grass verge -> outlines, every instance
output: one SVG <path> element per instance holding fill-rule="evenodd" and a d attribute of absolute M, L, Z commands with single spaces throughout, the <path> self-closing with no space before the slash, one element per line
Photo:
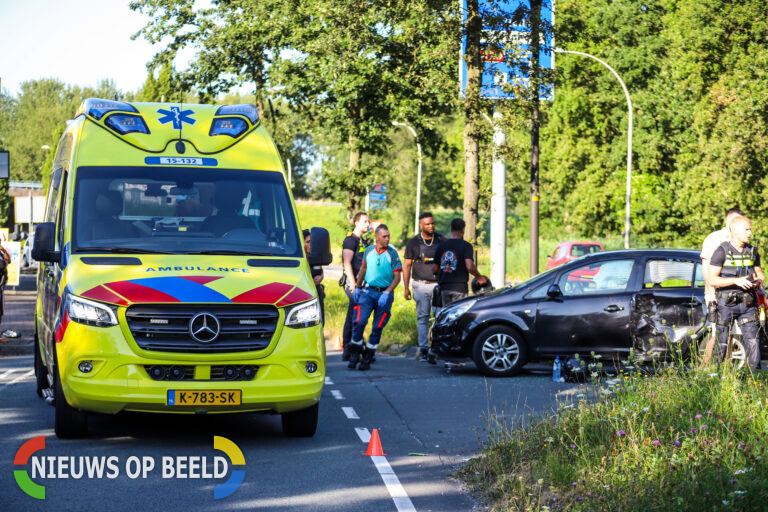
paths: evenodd
<path fill-rule="evenodd" d="M 460 471 L 474 491 L 484 494 L 492 504 L 492 510 L 590 510 L 675 511 L 766 510 L 768 506 L 768 403 L 768 377 L 762 373 L 733 372 L 724 366 L 718 370 L 700 368 L 689 370 L 667 367 L 652 375 L 623 372 L 613 379 L 583 387 L 575 404 L 563 404 L 556 414 L 535 420 L 526 426 L 513 426 L 502 416 L 493 414 L 488 417 L 490 437 L 485 451 Z"/>

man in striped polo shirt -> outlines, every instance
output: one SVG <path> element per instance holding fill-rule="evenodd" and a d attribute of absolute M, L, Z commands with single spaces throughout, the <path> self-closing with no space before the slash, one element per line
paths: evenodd
<path fill-rule="evenodd" d="M 364 253 L 362 265 L 357 277 L 357 287 L 354 292 L 356 301 L 360 306 L 353 330 L 352 339 L 349 345 L 350 355 L 348 367 L 353 370 L 359 362 L 359 370 L 369 370 L 383 330 L 390 318 L 395 289 L 401 280 L 402 265 L 396 250 L 389 246 L 390 233 L 386 225 L 382 224 L 375 229 L 375 245 L 367 247 Z M 363 342 L 363 333 L 372 312 L 373 320 L 372 330 L 367 343 Z"/>

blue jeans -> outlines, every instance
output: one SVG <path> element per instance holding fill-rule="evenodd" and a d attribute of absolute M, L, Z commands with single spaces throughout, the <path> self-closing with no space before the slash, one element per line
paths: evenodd
<path fill-rule="evenodd" d="M 359 317 L 354 325 L 352 339 L 353 342 L 361 342 L 363 338 L 363 334 L 369 318 L 373 311 L 373 321 L 372 330 L 366 347 L 375 351 L 379 343 L 383 329 L 388 322 L 391 316 L 391 309 L 394 298 L 394 294 L 390 293 L 384 306 L 378 306 L 378 300 L 382 293 L 370 288 L 363 288 L 360 293 L 359 304 L 360 308 Z"/>

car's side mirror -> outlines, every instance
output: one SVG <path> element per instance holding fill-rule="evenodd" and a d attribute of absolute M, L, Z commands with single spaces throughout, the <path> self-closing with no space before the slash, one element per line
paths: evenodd
<path fill-rule="evenodd" d="M 551 284 L 547 291 L 547 296 L 550 298 L 554 298 L 561 297 L 563 294 L 558 284 Z"/>
<path fill-rule="evenodd" d="M 36 225 L 34 240 L 32 251 L 32 258 L 36 260 L 46 262 L 59 263 L 61 259 L 61 251 L 55 251 L 55 223 L 51 222 L 47 222 Z"/>
<path fill-rule="evenodd" d="M 329 265 L 332 261 L 332 256 L 330 246 L 330 239 L 328 231 L 325 228 L 311 227 L 310 244 L 310 253 L 308 256 L 308 261 L 311 266 L 320 266 Z"/>

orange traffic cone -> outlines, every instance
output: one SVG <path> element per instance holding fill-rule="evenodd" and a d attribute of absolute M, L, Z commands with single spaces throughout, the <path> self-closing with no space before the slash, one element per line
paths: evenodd
<path fill-rule="evenodd" d="M 382 456 L 387 455 L 383 451 L 381 444 L 378 429 L 373 429 L 368 446 L 367 451 L 364 455 L 369 456 Z"/>
<path fill-rule="evenodd" d="M 333 350 L 343 350 L 343 345 L 341 339 L 341 337 L 337 335 L 335 338 L 333 348 Z"/>

